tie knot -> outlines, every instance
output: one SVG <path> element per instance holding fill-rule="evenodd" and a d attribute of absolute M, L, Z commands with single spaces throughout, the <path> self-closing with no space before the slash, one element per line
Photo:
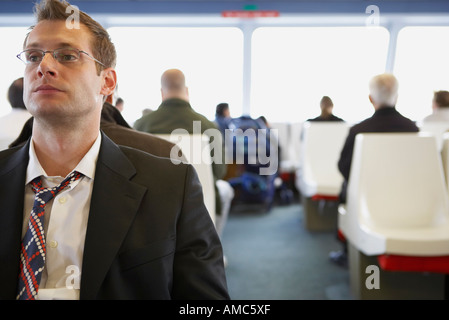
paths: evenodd
<path fill-rule="evenodd" d="M 80 179 L 82 176 L 82 174 L 76 171 L 72 171 L 61 183 L 54 187 L 44 188 L 42 185 L 41 176 L 37 177 L 31 181 L 31 185 L 33 190 L 36 194 L 46 193 L 50 192 L 52 194 L 53 198 L 57 193 L 65 188 L 71 183 L 75 181 Z"/>

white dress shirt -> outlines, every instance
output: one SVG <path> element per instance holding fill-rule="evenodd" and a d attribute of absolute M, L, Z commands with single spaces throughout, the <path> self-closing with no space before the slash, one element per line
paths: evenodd
<path fill-rule="evenodd" d="M 67 187 L 59 192 L 54 199 L 47 203 L 45 210 L 44 226 L 46 242 L 46 261 L 38 293 L 38 299 L 42 300 L 55 299 L 74 300 L 79 299 L 81 273 L 83 252 L 94 176 L 102 136 L 99 134 L 94 144 L 74 169 L 84 175 L 82 178 L 72 183 Z M 27 168 L 24 213 L 24 218 L 22 238 L 25 234 L 29 218 L 33 205 L 35 195 L 29 183 L 36 177 L 41 176 L 43 187 L 53 187 L 59 184 L 66 177 L 54 176 L 48 176 L 40 164 L 35 153 L 33 141 L 31 141 L 29 153 L 30 160 Z"/>
<path fill-rule="evenodd" d="M 449 108 L 447 107 L 440 108 L 442 107 L 435 109 L 434 109 L 432 113 L 424 118 L 422 121 L 425 122 L 431 122 L 429 121 L 436 122 L 449 122 Z"/>

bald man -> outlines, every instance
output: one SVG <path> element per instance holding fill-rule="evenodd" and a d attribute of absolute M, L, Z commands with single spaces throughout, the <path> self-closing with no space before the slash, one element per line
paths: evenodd
<path fill-rule="evenodd" d="M 155 134 L 170 134 L 177 129 L 183 129 L 190 133 L 199 133 L 209 135 L 211 147 L 212 167 L 215 182 L 223 178 L 226 173 L 227 168 L 224 159 L 224 150 L 220 150 L 218 158 L 215 154 L 217 148 L 223 148 L 222 137 L 215 123 L 209 120 L 203 115 L 195 111 L 190 104 L 189 99 L 189 92 L 184 73 L 178 69 L 168 69 L 161 75 L 161 92 L 162 102 L 158 108 L 152 112 L 143 116 L 134 122 L 134 128 L 140 131 Z M 225 220 L 222 209 L 229 206 L 222 202 L 224 198 L 229 199 L 229 193 L 233 191 L 232 187 L 226 186 L 225 191 L 215 183 L 216 189 L 216 211 L 218 220 Z M 199 132 L 195 132 L 198 128 L 198 121 L 201 126 Z M 222 226 L 217 226 L 219 233 L 222 231 Z"/>
<path fill-rule="evenodd" d="M 183 72 L 177 69 L 169 69 L 162 74 L 161 79 L 161 93 L 163 101 L 173 98 L 178 98 L 189 102 L 189 98 L 188 87 L 186 86 L 185 77 Z"/>

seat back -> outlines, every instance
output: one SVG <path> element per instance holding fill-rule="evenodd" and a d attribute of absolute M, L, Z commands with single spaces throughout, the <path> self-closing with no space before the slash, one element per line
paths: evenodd
<path fill-rule="evenodd" d="M 303 122 L 294 122 L 290 124 L 290 132 L 289 153 L 289 157 L 291 165 L 292 170 L 295 171 L 299 169 L 300 167 L 301 142 L 301 138 L 303 126 Z"/>
<path fill-rule="evenodd" d="M 271 129 L 276 129 L 278 142 L 281 152 L 279 155 L 281 161 L 280 164 L 280 170 L 283 172 L 290 172 L 291 168 L 291 160 L 290 156 L 291 142 L 290 137 L 290 123 L 284 122 L 270 122 Z"/>
<path fill-rule="evenodd" d="M 346 122 L 309 122 L 304 123 L 302 131 L 302 136 L 300 156 L 301 161 L 297 176 L 297 186 L 303 195 L 310 197 L 317 194 L 329 196 L 338 196 L 344 179 L 338 169 L 338 160 L 345 140 L 348 134 L 349 126 Z"/>
<path fill-rule="evenodd" d="M 446 185 L 449 191 L 449 132 L 445 132 L 442 136 L 442 149 L 441 153 L 443 168 L 444 173 L 445 177 Z"/>
<path fill-rule="evenodd" d="M 447 131 L 449 130 L 449 121 L 428 121 L 426 122 L 420 122 L 417 124 L 420 130 L 420 132 L 427 133 L 434 135 L 436 138 L 438 146 L 441 151 L 443 140 L 443 134 Z"/>
<path fill-rule="evenodd" d="M 339 216 L 339 226 L 347 238 L 366 254 L 401 253 L 430 255 L 432 242 L 449 241 L 449 222 L 449 199 L 445 183 L 441 159 L 435 136 L 421 133 L 365 133 L 356 135 L 356 139 L 348 184 L 346 212 Z M 433 248 L 439 252 L 444 251 L 449 253 L 449 248 Z"/>
<path fill-rule="evenodd" d="M 202 186 L 204 199 L 205 204 L 213 221 L 215 222 L 216 211 L 215 202 L 215 185 L 212 168 L 212 161 L 210 153 L 209 137 L 201 134 L 193 134 L 174 133 L 170 134 L 155 134 L 159 137 L 177 144 L 181 149 L 188 162 L 193 165 L 197 173 Z M 176 154 L 174 158 L 178 159 Z"/>

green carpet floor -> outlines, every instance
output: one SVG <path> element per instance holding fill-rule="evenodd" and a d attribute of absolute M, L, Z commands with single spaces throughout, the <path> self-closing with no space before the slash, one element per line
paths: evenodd
<path fill-rule="evenodd" d="M 328 257 L 330 251 L 340 249 L 340 245 L 336 239 L 334 232 L 311 232 L 305 229 L 302 223 L 302 206 L 298 203 L 285 206 L 274 206 L 270 212 L 262 212 L 256 207 L 247 206 L 231 210 L 222 239 L 224 251 L 227 261 L 226 269 L 229 292 L 232 300 L 351 300 L 348 270 L 331 263 Z"/>

